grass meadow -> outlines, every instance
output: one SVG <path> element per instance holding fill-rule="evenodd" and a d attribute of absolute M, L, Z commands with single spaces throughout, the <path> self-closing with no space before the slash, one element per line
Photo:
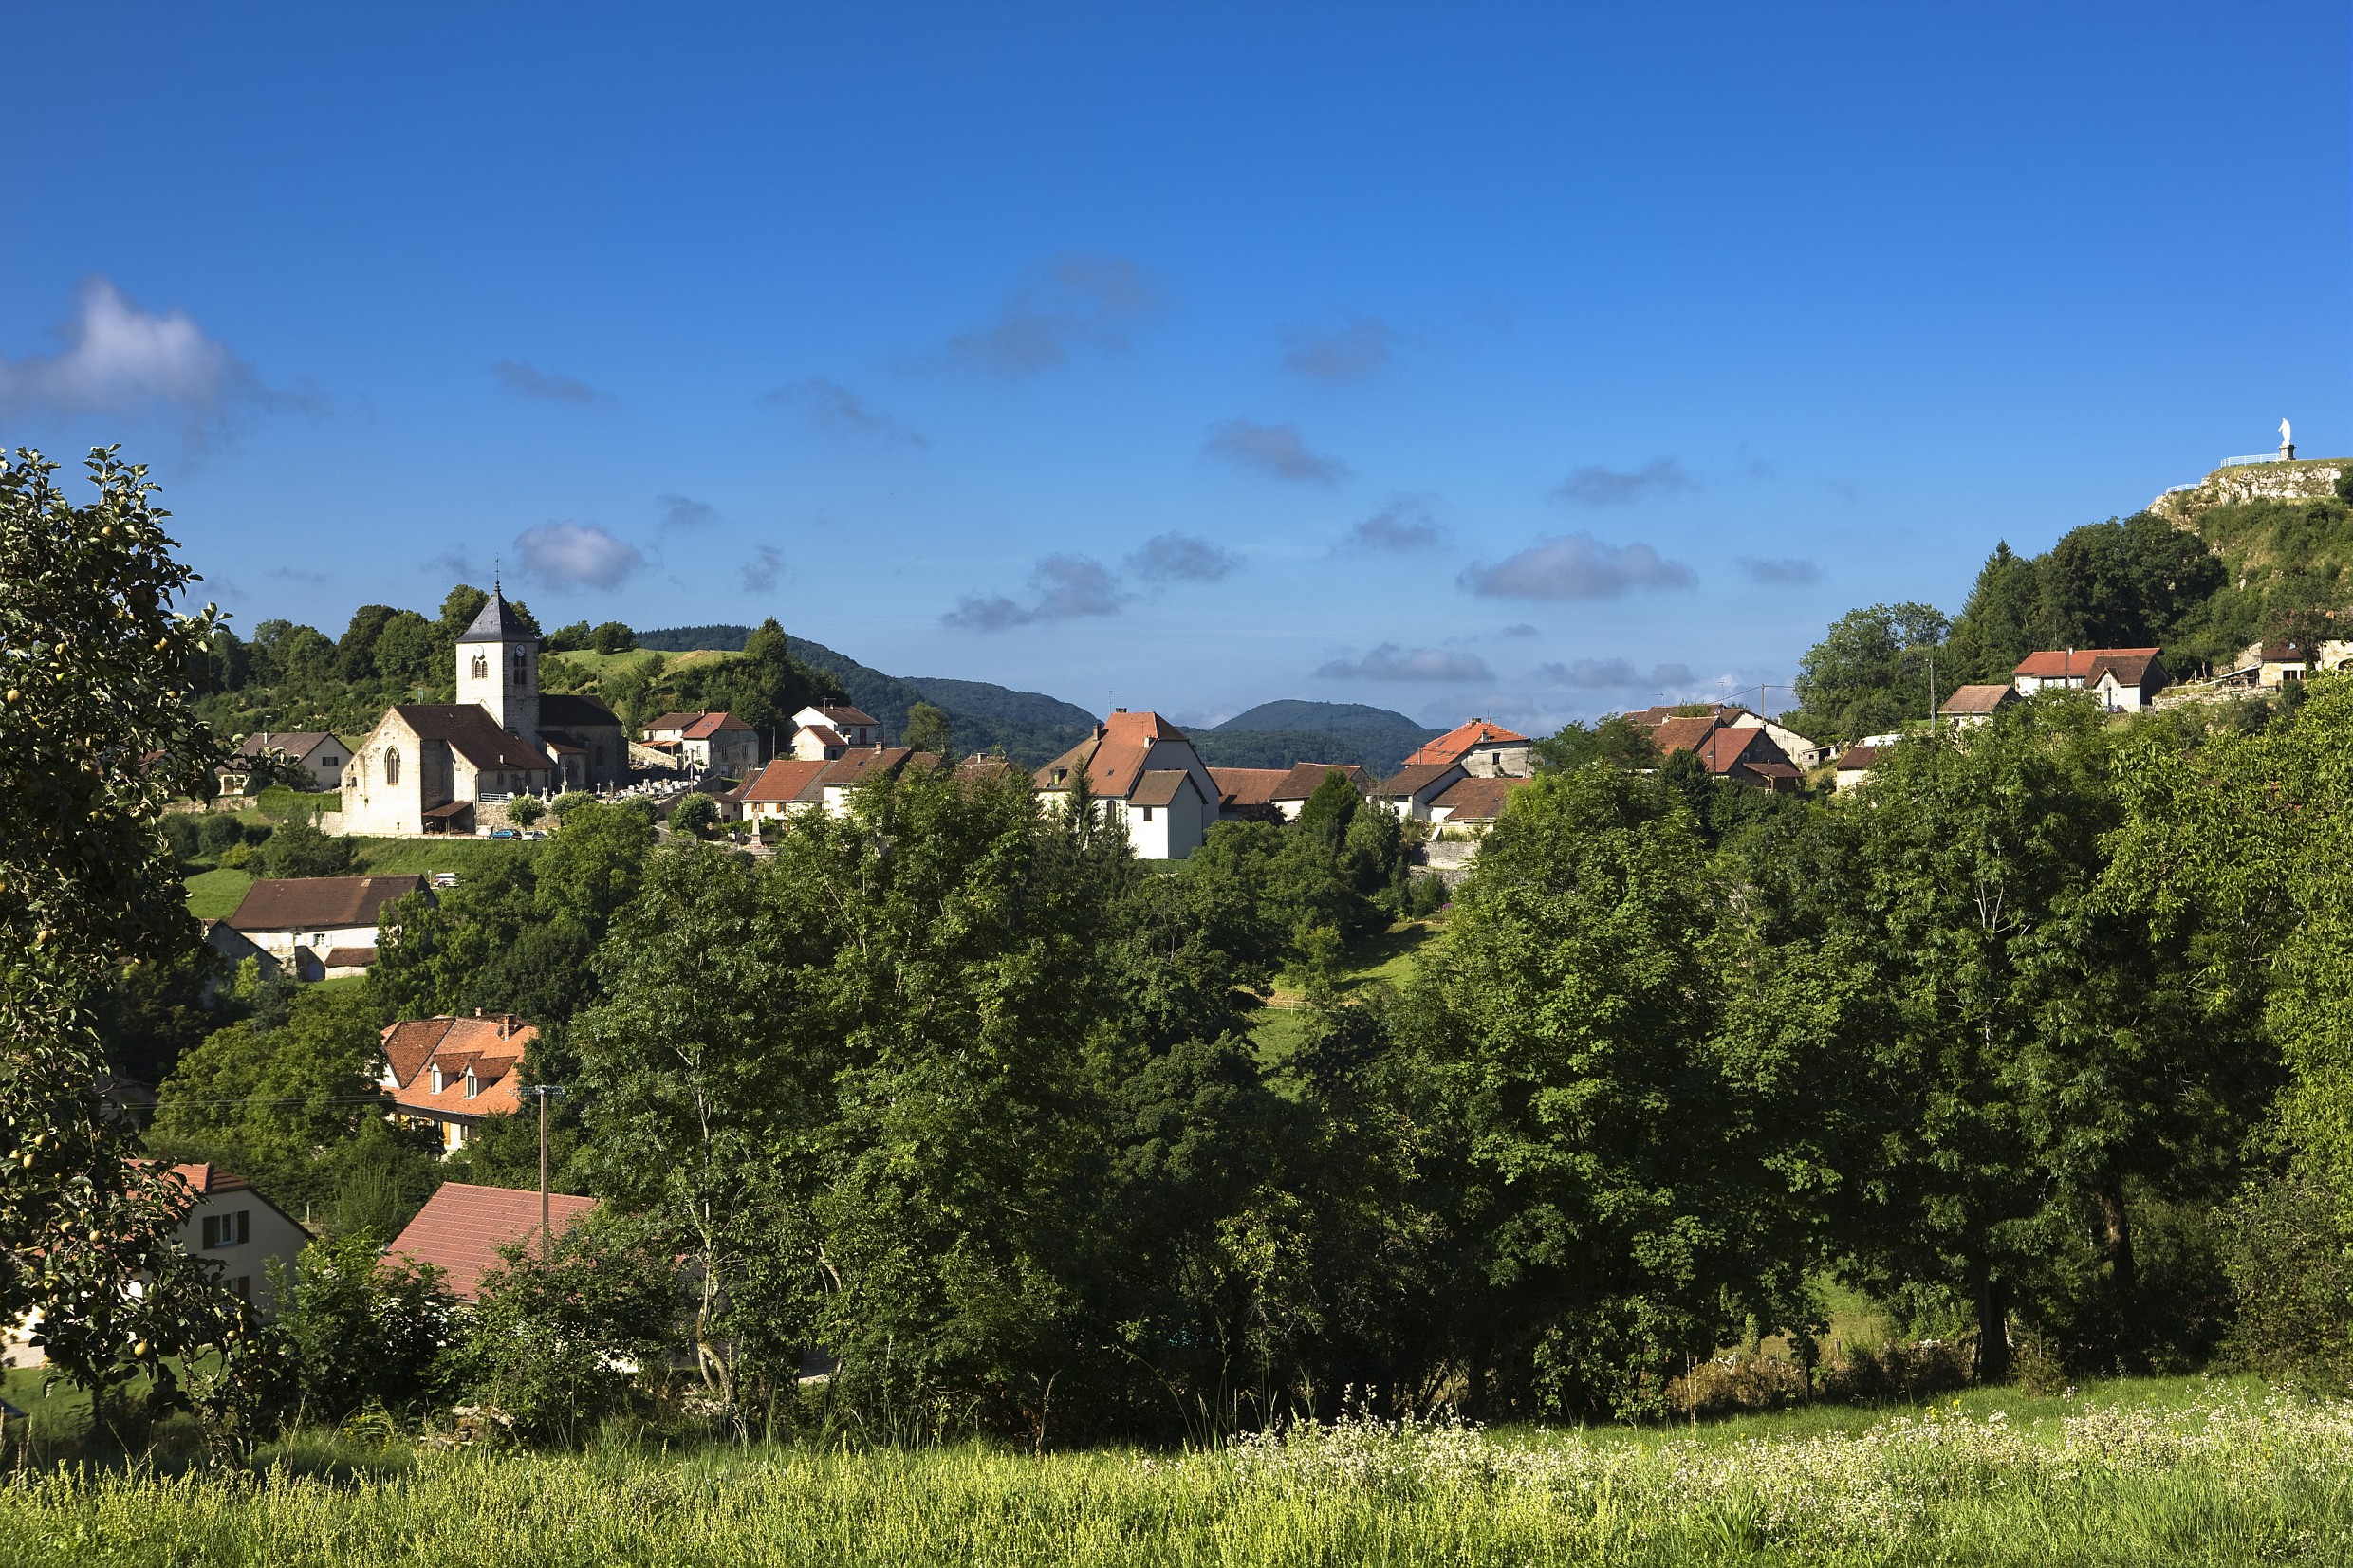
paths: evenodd
<path fill-rule="evenodd" d="M 2068 1399 L 2039 1399 L 1998 1389 L 1895 1411 L 1822 1407 L 1689 1428 L 1574 1431 L 1350 1421 L 1182 1452 L 1107 1448 L 1039 1454 L 975 1443 L 918 1449 L 668 1443 L 645 1430 L 611 1426 L 584 1452 L 551 1455 L 425 1450 L 408 1443 L 311 1433 L 265 1449 L 251 1472 L 212 1475 L 150 1467 L 27 1468 L 0 1485 L 0 1563 L 20 1564 L 483 1565 L 751 1564 L 1397 1565 L 1648 1564 L 2220 1564 L 2353 1561 L 2353 1404 L 2300 1402 L 2248 1384 L 2175 1378 L 2093 1385 Z"/>

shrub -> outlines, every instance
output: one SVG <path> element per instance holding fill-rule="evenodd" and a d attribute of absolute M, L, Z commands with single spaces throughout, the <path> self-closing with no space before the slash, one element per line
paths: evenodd
<path fill-rule="evenodd" d="M 615 620 L 597 625 L 589 636 L 590 647 L 599 655 L 612 655 L 632 651 L 638 646 L 634 632 L 625 624 Z"/>
<path fill-rule="evenodd" d="M 549 809 L 559 821 L 565 821 L 575 811 L 583 806 L 596 804 L 596 797 L 591 793 L 584 791 L 569 791 L 558 796 L 551 803 Z"/>
<path fill-rule="evenodd" d="M 185 862 L 197 858 L 204 851 L 202 840 L 202 822 L 195 816 L 184 813 L 176 813 L 165 817 L 161 824 L 175 860 Z"/>
<path fill-rule="evenodd" d="M 2237 1306 L 2237 1320 L 2223 1348 L 2227 1360 L 2270 1378 L 2337 1393 L 2353 1387 L 2353 1263 L 2327 1192 L 2305 1174 L 2292 1172 L 2248 1186 L 2224 1211 L 2225 1264 Z"/>
<path fill-rule="evenodd" d="M 271 877 L 302 877 L 338 876 L 349 872 L 353 862 L 353 847 L 348 839 L 326 835 L 306 821 L 287 822 L 272 833 L 260 857 L 266 875 Z"/>
<path fill-rule="evenodd" d="M 678 800 L 671 814 L 672 826 L 676 830 L 694 834 L 698 837 L 706 837 L 720 819 L 717 804 L 710 796 L 699 792 L 689 792 Z"/>
<path fill-rule="evenodd" d="M 510 803 L 509 818 L 518 826 L 528 828 L 539 821 L 547 812 L 547 807 L 535 797 L 524 796 Z"/>
<path fill-rule="evenodd" d="M 207 813 L 199 821 L 197 831 L 205 853 L 218 854 L 235 845 L 267 837 L 267 828 L 258 836 L 249 835 L 246 825 L 234 813 Z"/>
<path fill-rule="evenodd" d="M 300 1382 L 305 1402 L 333 1420 L 376 1404 L 394 1409 L 419 1405 L 435 1395 L 443 1343 L 450 1338 L 454 1299 L 441 1283 L 439 1270 L 380 1256 L 380 1245 L 363 1230 L 336 1240 L 312 1242 L 300 1254 L 290 1282 L 279 1271 L 272 1284 L 285 1305 L 280 1321 L 297 1351 Z"/>

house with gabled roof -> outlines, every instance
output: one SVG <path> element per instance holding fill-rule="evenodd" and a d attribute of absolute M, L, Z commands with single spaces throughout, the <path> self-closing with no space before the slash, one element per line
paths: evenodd
<path fill-rule="evenodd" d="M 476 804 L 504 802 L 516 796 L 617 785 L 627 778 L 628 750 L 621 721 L 599 698 L 577 693 L 544 693 L 539 687 L 540 639 L 495 587 L 479 614 L 454 645 L 456 703 L 399 704 L 387 710 L 343 770 L 343 832 L 395 836 L 473 831 Z"/>
<path fill-rule="evenodd" d="M 1287 822 L 1297 821 L 1307 801 L 1331 774 L 1339 774 L 1362 795 L 1369 791 L 1375 781 L 1367 768 L 1352 764 L 1301 763 L 1288 769 L 1271 793 L 1270 801 Z"/>
<path fill-rule="evenodd" d="M 1533 784 L 1532 778 L 1505 775 L 1460 776 L 1430 802 L 1429 819 L 1436 829 L 1483 831 L 1498 819 L 1515 792 Z"/>
<path fill-rule="evenodd" d="M 784 819 L 818 809 L 837 817 L 848 814 L 851 794 L 860 784 L 876 778 L 898 778 L 911 768 L 922 773 L 940 766 L 939 754 L 902 747 L 874 746 L 851 750 L 834 759 L 780 757 L 762 766 L 738 788 L 719 799 L 732 817 L 743 820 Z M 991 759 L 975 758 L 958 766 L 960 776 L 987 765 Z"/>
<path fill-rule="evenodd" d="M 1083 784 L 1100 812 L 1123 819 L 1131 843 L 1139 858 L 1183 859 L 1204 840 L 1208 827 L 1216 820 L 1222 793 L 1184 732 L 1156 712 L 1118 710 L 1096 726 L 1092 734 L 1033 774 L 1033 785 L 1043 799 L 1066 810 Z"/>
<path fill-rule="evenodd" d="M 2008 683 L 1965 684 L 1955 689 L 1939 707 L 1939 716 L 1957 729 L 1974 728 L 1989 724 L 2003 708 L 2021 700 L 2015 687 Z"/>
<path fill-rule="evenodd" d="M 1219 793 L 1218 821 L 1278 821 L 1285 819 L 1273 800 L 1274 791 L 1285 784 L 1291 770 L 1284 768 L 1228 767 L 1212 766 L 1207 770 Z"/>
<path fill-rule="evenodd" d="M 379 1084 L 392 1103 L 392 1116 L 405 1124 L 432 1129 L 441 1141 L 444 1157 L 466 1146 L 489 1116 L 513 1115 L 522 1105 L 517 1076 L 527 1047 L 539 1037 L 537 1027 L 511 1014 L 477 1013 L 472 1018 L 445 1016 L 398 1022 L 383 1028 L 380 1039 L 384 1066 Z"/>
<path fill-rule="evenodd" d="M 1779 792 L 1794 792 L 1803 785 L 1803 773 L 1763 726 L 1729 725 L 1712 713 L 1704 716 L 1676 717 L 1658 725 L 1651 734 L 1662 756 L 1679 751 L 1694 752 L 1713 776 Z"/>
<path fill-rule="evenodd" d="M 539 1191 L 449 1182 L 440 1186 L 386 1250 L 388 1257 L 439 1269 L 443 1284 L 462 1301 L 478 1301 L 483 1277 L 501 1265 L 501 1247 L 512 1245 L 531 1246 L 542 1234 L 543 1199 Z M 559 1236 L 597 1209 L 598 1200 L 551 1192 L 544 1200 L 547 1227 Z"/>
<path fill-rule="evenodd" d="M 831 754 L 838 756 L 848 749 L 881 745 L 884 738 L 880 721 L 862 710 L 846 705 L 811 705 L 792 715 L 796 729 L 793 754 L 798 757 L 825 754 L 825 747 L 835 747 Z M 809 732 L 810 740 L 805 743 L 801 738 L 803 730 Z"/>
<path fill-rule="evenodd" d="M 256 762 L 265 755 L 272 755 L 303 775 L 301 787 L 316 790 L 338 789 L 349 749 L 339 736 L 327 731 L 256 731 L 244 736 L 218 772 L 224 792 L 244 793 Z"/>
<path fill-rule="evenodd" d="M 1528 777 L 1530 771 L 1529 739 L 1483 718 L 1474 718 L 1422 745 L 1405 759 L 1407 765 L 1453 764 L 1461 766 L 1467 775 L 1474 777 Z"/>
<path fill-rule="evenodd" d="M 1431 821 L 1435 803 L 1454 784 L 1468 776 L 1457 763 L 1408 764 L 1368 790 L 1368 800 L 1402 819 Z"/>
<path fill-rule="evenodd" d="M 340 877 L 260 878 L 253 881 L 226 923 L 232 931 L 293 971 L 297 978 L 315 980 L 359 972 L 374 962 L 380 931 L 398 901 L 417 893 L 431 898 L 423 875 L 401 874 Z"/>
<path fill-rule="evenodd" d="M 2012 685 L 2020 695 L 2030 695 L 2047 688 L 2081 689 L 2094 692 L 2111 711 L 2138 711 L 2149 706 L 2157 694 L 2171 683 L 2171 677 L 2159 661 L 2160 650 L 2155 647 L 2139 648 L 2040 650 L 2030 654 L 2013 670 Z"/>
<path fill-rule="evenodd" d="M 1848 747 L 1838 758 L 1834 775 L 1834 788 L 1841 793 L 1859 787 L 1867 782 L 1880 755 L 1881 747 L 1867 744 L 1857 744 Z"/>

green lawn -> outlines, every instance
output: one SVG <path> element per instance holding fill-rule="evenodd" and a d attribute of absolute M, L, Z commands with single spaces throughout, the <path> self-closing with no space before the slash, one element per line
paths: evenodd
<path fill-rule="evenodd" d="M 240 869 L 213 869 L 188 876 L 185 883 L 191 911 L 198 919 L 223 919 L 232 913 L 254 879 L 252 873 Z"/>
<path fill-rule="evenodd" d="M 2270 1398 L 2249 1385 L 2177 1378 L 2087 1385 L 2075 1399 L 2040 1399 L 1998 1389 L 1900 1410 L 1815 1409 L 1683 1429 L 1551 1430 L 1351 1421 L 1181 1450 L 961 1443 L 939 1447 L 742 1445 L 615 1425 L 583 1452 L 429 1455 L 411 1444 L 310 1432 L 267 1448 L 247 1474 L 174 1473 L 181 1465 L 48 1468 L 0 1487 L 0 1562 L 366 1567 L 391 1563 L 837 1565 L 1215 1565 L 1220 1568 L 1779 1564 L 2113 1565 L 2344 1563 L 2353 1555 L 2353 1409 Z"/>
<path fill-rule="evenodd" d="M 531 842 L 435 836 L 417 838 L 386 838 L 354 837 L 349 840 L 355 847 L 355 873 L 363 875 L 425 874 L 446 871 L 458 873 L 462 880 L 470 872 L 480 872 L 497 861 L 530 853 Z"/>

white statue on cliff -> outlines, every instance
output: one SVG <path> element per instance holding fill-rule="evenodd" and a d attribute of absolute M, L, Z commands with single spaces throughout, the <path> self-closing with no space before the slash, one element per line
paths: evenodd
<path fill-rule="evenodd" d="M 2291 430 L 2289 421 L 2284 417 L 2279 428 L 2282 445 L 2287 446 L 2292 445 Z"/>

